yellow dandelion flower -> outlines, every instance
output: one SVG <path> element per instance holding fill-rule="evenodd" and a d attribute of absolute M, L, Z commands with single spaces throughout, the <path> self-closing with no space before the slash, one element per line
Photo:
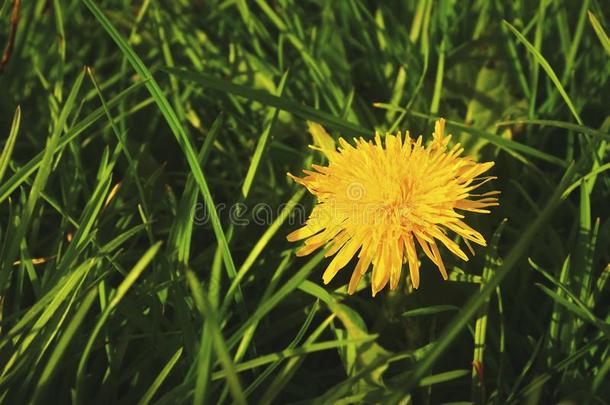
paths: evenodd
<path fill-rule="evenodd" d="M 414 288 L 418 288 L 420 263 L 417 255 L 416 244 L 438 268 L 445 280 L 447 274 L 439 249 L 439 242 L 454 254 L 464 260 L 469 259 L 457 243 L 448 236 L 448 230 L 463 238 L 473 255 L 469 241 L 483 246 L 487 243 L 482 235 L 461 220 L 465 217 L 455 210 L 489 213 L 486 207 L 498 205 L 496 191 L 480 194 L 472 192 L 494 177 L 479 177 L 493 166 L 493 162 L 477 163 L 470 157 L 461 156 L 463 149 L 458 143 L 449 149 L 450 136 L 444 135 L 444 119 L 436 121 L 432 142 L 425 148 L 421 136 L 414 141 L 407 132 L 405 136 L 388 134 L 382 139 L 377 133 L 374 142 L 355 138 L 355 146 L 340 138 L 338 148 L 328 141 L 329 137 L 319 125 L 309 125 L 320 150 L 328 157 L 328 166 L 312 165 L 314 171 L 304 170 L 304 179 L 289 175 L 316 196 L 317 202 L 304 226 L 288 235 L 288 241 L 304 240 L 304 246 L 297 251 L 298 256 L 308 255 L 320 247 L 327 247 L 326 258 L 335 255 L 323 274 L 323 282 L 327 283 L 357 255 L 358 260 L 349 283 L 348 292 L 353 293 L 362 277 L 372 264 L 371 286 L 373 296 L 385 287 L 389 280 L 391 290 L 396 289 L 400 278 L 403 262 L 408 264 L 411 282 Z"/>

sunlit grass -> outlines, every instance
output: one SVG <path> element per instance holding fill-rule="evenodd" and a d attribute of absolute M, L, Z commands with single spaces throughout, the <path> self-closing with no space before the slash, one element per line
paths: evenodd
<path fill-rule="evenodd" d="M 399 2 L 321 1 L 139 2 L 89 0 L 5 1 L 0 4 L 0 323 L 0 403 L 414 403 L 608 403 L 610 366 L 610 269 L 609 84 L 610 72 L 607 10 L 599 0 L 576 2 Z M 494 190 L 501 190 L 501 204 L 488 215 L 466 215 L 465 221 L 488 240 L 467 263 L 441 248 L 449 278 L 445 282 L 433 263 L 419 251 L 421 283 L 416 291 L 408 281 L 405 263 L 395 291 L 383 290 L 371 299 L 369 275 L 348 294 L 350 271 L 339 272 L 327 286 L 320 280 L 329 263 L 323 252 L 299 259 L 285 236 L 302 226 L 315 202 L 286 175 L 325 161 L 321 154 L 311 154 L 308 121 L 323 125 L 334 139 L 408 130 L 430 142 L 436 118 L 445 116 L 447 131 L 479 162 L 493 161 Z"/>

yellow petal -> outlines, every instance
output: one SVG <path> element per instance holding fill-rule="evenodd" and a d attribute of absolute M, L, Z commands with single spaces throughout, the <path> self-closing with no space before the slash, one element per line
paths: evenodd
<path fill-rule="evenodd" d="M 310 226 L 307 225 L 294 231 L 287 235 L 287 237 L 286 237 L 288 241 L 293 242 L 307 238 L 314 235 L 317 231 L 315 229 Z"/>
<path fill-rule="evenodd" d="M 409 267 L 412 285 L 416 289 L 418 288 L 420 279 L 419 274 L 419 261 L 416 254 L 414 243 L 412 236 L 410 236 L 405 239 L 405 245 Z"/>
<path fill-rule="evenodd" d="M 455 222 L 446 224 L 447 228 L 451 229 L 466 240 L 469 240 L 478 244 L 482 246 L 486 246 L 486 242 L 484 237 L 481 234 L 470 227 L 462 221 L 456 220 Z"/>
<path fill-rule="evenodd" d="M 296 256 L 300 257 L 308 255 L 323 245 L 324 245 L 324 242 L 318 242 L 320 243 L 309 244 L 302 247 L 298 250 L 295 252 Z"/>
<path fill-rule="evenodd" d="M 392 257 L 390 267 L 390 290 L 396 290 L 399 282 L 402 269 L 403 254 L 403 250 L 404 244 L 400 239 L 396 244 L 391 253 Z M 394 245 L 394 243 L 391 244 Z"/>
<path fill-rule="evenodd" d="M 359 239 L 353 239 L 342 247 L 333 259 L 325 271 L 323 275 L 323 280 L 324 284 L 328 284 L 332 280 L 339 270 L 341 270 L 354 256 L 360 245 Z"/>
<path fill-rule="evenodd" d="M 384 288 L 388 281 L 390 273 L 389 273 L 387 252 L 388 248 L 385 244 L 381 244 L 379 249 L 377 253 L 378 261 L 373 263 L 372 288 L 372 295 L 375 296 L 378 292 Z"/>
<path fill-rule="evenodd" d="M 351 295 L 354 293 L 363 275 L 363 274 L 355 270 L 354 270 L 350 279 L 348 287 L 348 294 Z"/>
<path fill-rule="evenodd" d="M 446 280 L 448 279 L 448 275 L 446 270 L 437 245 L 433 242 L 430 246 L 434 255 L 435 255 L 436 259 L 436 263 L 445 281 Z"/>
<path fill-rule="evenodd" d="M 453 253 L 465 261 L 468 261 L 468 257 L 466 255 L 459 247 L 454 241 L 450 240 L 447 236 L 437 229 L 430 232 L 434 237 L 440 241 Z"/>

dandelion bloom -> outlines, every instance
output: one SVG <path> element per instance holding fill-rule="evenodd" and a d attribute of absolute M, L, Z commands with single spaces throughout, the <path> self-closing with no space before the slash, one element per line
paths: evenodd
<path fill-rule="evenodd" d="M 354 292 L 361 278 L 372 264 L 371 286 L 373 296 L 389 283 L 391 291 L 397 288 L 403 263 L 408 263 L 411 283 L 415 289 L 419 284 L 419 263 L 416 245 L 437 267 L 445 280 L 447 273 L 439 249 L 439 242 L 454 254 L 464 260 L 469 259 L 458 244 L 447 235 L 449 230 L 464 239 L 470 251 L 474 254 L 469 241 L 485 246 L 486 242 L 482 235 L 461 220 L 465 217 L 455 210 L 489 213 L 486 207 L 498 205 L 496 191 L 475 195 L 473 191 L 495 177 L 479 177 L 493 166 L 493 162 L 477 163 L 470 157 L 461 156 L 463 149 L 459 144 L 448 147 L 451 136 L 444 136 L 444 119 L 436 121 L 433 137 L 428 147 L 423 146 L 421 135 L 414 141 L 407 132 L 405 136 L 388 134 L 382 139 L 377 133 L 374 142 L 357 138 L 354 146 L 340 138 L 338 149 L 319 124 L 311 124 L 310 130 L 317 141 L 318 147 L 328 158 L 328 166 L 312 165 L 314 171 L 304 170 L 304 179 L 289 175 L 318 198 L 305 226 L 287 235 L 289 241 L 306 240 L 296 254 L 303 257 L 323 246 L 327 247 L 326 257 L 335 255 L 323 274 L 324 284 L 328 283 L 355 256 L 359 257 L 347 289 L 350 294 Z"/>

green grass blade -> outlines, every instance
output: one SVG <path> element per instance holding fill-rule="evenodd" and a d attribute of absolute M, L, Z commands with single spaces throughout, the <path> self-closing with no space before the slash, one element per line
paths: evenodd
<path fill-rule="evenodd" d="M 474 128 L 468 126 L 452 120 L 446 120 L 446 126 L 455 130 L 466 132 L 472 135 L 486 140 L 504 150 L 509 152 L 517 151 L 527 155 L 535 157 L 557 165 L 564 168 L 567 164 L 561 159 L 524 144 L 490 133 Z M 386 109 L 394 109 L 416 117 L 424 118 L 428 120 L 436 120 L 442 117 L 435 116 L 414 111 L 410 111 L 403 108 L 382 103 L 375 103 L 374 106 Z"/>
<path fill-rule="evenodd" d="M 296 289 L 309 275 L 324 257 L 324 250 L 313 257 L 297 272 L 288 280 L 284 283 L 280 289 L 264 301 L 260 303 L 255 312 L 250 317 L 228 340 L 229 347 L 232 347 L 240 339 L 247 328 L 252 324 L 259 321 L 290 293 Z"/>
<path fill-rule="evenodd" d="M 536 265 L 530 259 L 530 263 L 534 269 L 538 271 L 546 278 L 554 284 L 558 289 L 562 291 L 562 294 L 559 294 L 545 286 L 541 284 L 537 283 L 538 287 L 555 301 L 569 310 L 575 315 L 583 320 L 591 323 L 597 326 L 602 331 L 608 335 L 610 332 L 610 325 L 600 320 L 582 300 L 565 285 L 561 284 L 561 282 L 557 280 L 549 273 L 540 267 Z"/>
<path fill-rule="evenodd" d="M 288 201 L 280 213 L 278 217 L 269 227 L 259 239 L 250 252 L 239 269 L 227 292 L 221 308 L 221 313 L 224 313 L 228 307 L 230 300 L 235 292 L 240 282 L 247 274 L 254 264 L 256 260 L 263 251 L 273 237 L 288 218 L 292 211 L 294 209 L 305 194 L 305 190 L 301 189 L 295 193 L 293 197 Z"/>
<path fill-rule="evenodd" d="M 261 397 L 260 402 L 262 404 L 268 404 L 273 403 L 274 399 L 280 394 L 284 386 L 289 382 L 290 378 L 296 371 L 303 361 L 303 357 L 297 357 L 289 360 L 276 377 Z M 308 337 L 305 343 L 308 344 L 314 344 L 320 336 L 329 326 L 335 317 L 333 314 L 324 320 Z"/>
<path fill-rule="evenodd" d="M 0 185 L 0 203 L 2 202 L 34 172 L 40 167 L 45 153 L 41 152 L 32 159 L 25 165 L 19 169 L 4 183 Z M 98 120 L 104 116 L 104 108 L 100 107 L 86 117 L 81 121 L 72 127 L 58 142 L 54 152 L 56 154 L 90 127 Z M 107 102 L 107 108 L 111 108 L 118 104 L 123 99 L 132 94 L 142 86 L 145 82 L 138 82 L 129 87 L 111 100 Z"/>
<path fill-rule="evenodd" d="M 588 11 L 588 14 L 590 22 L 604 49 L 606 53 L 610 56 L 610 40 L 604 30 L 602 26 L 596 16 L 590 11 Z"/>
<path fill-rule="evenodd" d="M 597 338 L 587 343 L 577 350 L 574 351 L 554 366 L 551 371 L 557 373 L 564 370 L 573 365 L 575 361 L 580 359 L 592 350 L 601 340 L 601 338 Z M 523 398 L 523 396 L 527 395 L 536 390 L 552 378 L 551 372 L 546 372 L 532 379 L 532 381 L 516 394 L 512 396 L 515 401 Z"/>
<path fill-rule="evenodd" d="M 594 129 L 584 126 L 567 122 L 554 120 L 523 119 L 516 119 L 514 120 L 503 121 L 496 123 L 496 126 L 501 126 L 519 124 L 530 124 L 544 126 L 549 126 L 566 129 L 566 130 L 578 132 L 595 138 L 595 137 L 610 141 L 610 134 Z"/>
<path fill-rule="evenodd" d="M 170 359 L 150 386 L 149 388 L 138 402 L 138 405 L 144 405 L 149 404 L 156 393 L 176 364 L 182 355 L 183 349 L 179 348 L 176 352 Z"/>
<path fill-rule="evenodd" d="M 204 73 L 187 71 L 183 69 L 165 68 L 163 70 L 182 79 L 195 82 L 220 91 L 237 95 L 285 111 L 292 113 L 306 120 L 310 120 L 319 123 L 347 134 L 356 136 L 360 135 L 372 134 L 372 131 L 368 129 L 336 117 L 332 115 L 298 103 L 284 97 L 279 97 L 257 89 L 253 89 L 249 87 L 228 82 L 222 80 Z"/>
<path fill-rule="evenodd" d="M 226 269 L 232 279 L 236 275 L 236 269 L 229 248 L 209 187 L 199 163 L 195 152 L 182 125 L 161 89 L 146 66 L 132 48 L 92 0 L 82 0 L 85 4 L 121 50 L 137 73 L 144 78 L 146 86 L 183 151 L 192 173 L 200 189 L 209 214 L 213 230 L 221 249 Z"/>
<path fill-rule="evenodd" d="M 245 404 L 246 402 L 244 393 L 238 376 L 236 367 L 229 353 L 229 350 L 223 337 L 216 317 L 217 315 L 213 312 L 209 302 L 199 282 L 190 270 L 187 274 L 187 280 L 193 295 L 194 300 L 198 308 L 205 320 L 209 325 L 216 354 L 226 373 L 228 385 L 235 402 L 238 404 Z M 204 397 L 195 393 L 195 403 L 202 403 Z"/>
<path fill-rule="evenodd" d="M 591 388 L 588 394 L 589 401 L 586 403 L 593 403 L 592 398 L 594 398 L 597 392 L 605 382 L 607 382 L 606 376 L 610 373 L 610 356 L 607 356 L 597 371 L 595 375 L 591 384 Z"/>
<path fill-rule="evenodd" d="M 582 180 L 580 188 L 578 227 L 578 236 L 576 250 L 574 258 L 575 265 L 578 270 L 578 284 L 580 284 L 580 290 L 579 297 L 581 301 L 586 302 L 590 295 L 591 282 L 593 278 L 592 271 L 593 255 L 595 248 L 596 231 L 592 232 L 591 203 L 591 197 L 588 189 L 586 180 Z"/>
<path fill-rule="evenodd" d="M 115 125 L 115 121 L 106 103 L 106 100 L 91 68 L 87 66 L 86 70 L 93 84 L 112 130 L 119 143 L 120 148 L 128 162 L 130 171 L 134 180 L 140 198 L 140 202 L 143 211 L 147 217 L 149 212 L 148 205 L 146 201 L 143 187 L 140 178 L 137 174 L 137 163 L 130 152 L 124 134 L 120 132 L 119 128 Z M 146 222 L 146 227 L 148 234 L 150 244 L 154 243 L 152 232 L 149 222 Z"/>
<path fill-rule="evenodd" d="M 584 125 L 582 120 L 579 115 L 571 100 L 560 81 L 556 75 L 548 62 L 536 48 L 515 28 L 505 20 L 503 22 L 516 37 L 521 42 L 525 45 L 528 51 L 533 54 L 537 61 L 547 74 L 555 86 L 566 103 L 572 114 L 576 120 L 580 125 Z"/>
<path fill-rule="evenodd" d="M 296 348 L 310 327 L 319 308 L 319 301 L 317 300 L 313 305 L 308 314 L 307 317 L 301 326 L 294 339 L 289 344 L 287 348 L 289 349 Z M 268 378 L 281 363 L 281 359 L 271 363 L 263 372 L 259 374 L 255 380 L 247 387 L 244 393 L 247 397 Z M 330 316 L 334 318 L 334 315 Z"/>
<path fill-rule="evenodd" d="M 35 389 L 32 403 L 37 403 L 45 394 L 48 389 L 54 374 L 61 366 L 60 362 L 78 329 L 82 323 L 96 297 L 97 293 L 96 289 L 91 289 L 80 304 L 79 307 L 71 321 L 62 333 L 61 337 L 46 364 Z"/>
<path fill-rule="evenodd" d="M 340 348 L 345 346 L 370 342 L 376 339 L 378 335 L 371 335 L 365 337 L 354 339 L 339 340 L 327 341 L 310 344 L 306 344 L 301 347 L 295 348 L 291 348 L 275 353 L 267 354 L 245 362 L 236 365 L 236 371 L 240 372 L 252 369 L 267 364 L 289 358 L 304 356 L 310 353 Z M 212 379 L 215 380 L 228 377 L 226 371 L 222 371 L 213 374 Z"/>
<path fill-rule="evenodd" d="M 562 197 L 564 199 L 568 197 L 574 190 L 580 186 L 582 181 L 592 178 L 605 171 L 610 170 L 610 163 L 607 163 L 594 169 L 576 181 L 566 188 Z"/>
<path fill-rule="evenodd" d="M 559 340 L 561 325 L 564 320 L 560 305 L 556 301 L 553 306 L 553 310 L 551 316 L 551 321 L 549 329 L 549 340 L 550 344 L 560 347 L 560 340 Z M 564 261 L 560 274 L 559 282 L 563 285 L 568 285 L 569 281 L 571 265 L 570 255 L 568 255 Z M 557 287 L 555 291 L 556 294 L 563 296 L 564 294 L 561 288 Z"/>
<path fill-rule="evenodd" d="M 433 95 L 430 108 L 430 112 L 433 116 L 438 113 L 442 91 L 443 85 L 444 70 L 445 60 L 445 51 L 447 39 L 448 38 L 444 37 L 441 42 L 439 49 L 439 56 L 437 68 L 437 72 L 435 82 Z"/>
<path fill-rule="evenodd" d="M 156 244 L 150 247 L 138 261 L 118 287 L 114 295 L 97 321 L 87 341 L 86 345 L 80 358 L 76 374 L 76 387 L 75 394 L 76 402 L 81 404 L 87 402 L 85 398 L 85 392 L 86 366 L 95 342 L 110 315 L 149 264 L 151 263 L 161 246 L 161 242 L 157 242 Z"/>
<path fill-rule="evenodd" d="M 190 251 L 192 239 L 192 233 L 196 215 L 194 211 L 197 206 L 198 192 L 197 184 L 191 174 L 189 174 L 184 191 L 178 205 L 177 211 L 177 215 L 174 221 L 170 232 L 168 248 L 177 251 L 177 259 L 183 266 L 187 266 L 189 262 Z M 212 146 L 223 124 L 223 116 L 219 115 L 212 124 L 198 155 L 198 159 L 201 167 L 204 167 L 211 151 Z"/>
<path fill-rule="evenodd" d="M 76 268 L 71 275 L 65 277 L 30 309 L 9 332 L 7 338 L 0 340 L 0 348 L 11 341 L 11 339 L 27 329 L 29 329 L 29 333 L 20 336 L 17 344 L 20 350 L 15 352 L 11 358 L 6 361 L 2 374 L 3 376 L 7 374 L 19 358 L 18 354 L 26 350 L 38 336 L 39 330 L 47 326 L 48 322 L 53 318 L 61 306 L 75 290 L 77 286 L 86 276 L 97 261 L 93 259 L 90 259 Z M 29 324 L 34 321 L 31 326 Z"/>
<path fill-rule="evenodd" d="M 588 322 L 601 330 L 610 339 L 610 326 L 602 320 L 597 318 L 590 312 L 584 309 L 579 301 L 575 300 L 576 304 L 567 299 L 562 296 L 555 294 L 555 292 L 545 286 L 540 284 L 536 284 L 541 290 L 555 301 L 567 309 L 573 314 L 582 320 Z"/>
<path fill-rule="evenodd" d="M 440 373 L 423 378 L 419 383 L 419 386 L 423 387 L 441 383 L 449 381 L 463 377 L 470 374 L 470 370 L 466 369 L 460 369 L 458 370 L 454 370 Z"/>
<path fill-rule="evenodd" d="M 474 344 L 471 378 L 471 397 L 473 401 L 480 403 L 485 402 L 485 390 L 482 382 L 484 376 L 479 374 L 485 369 L 484 356 L 486 348 L 487 336 L 487 328 L 489 312 L 489 302 L 491 294 L 478 311 L 475 327 L 473 346 Z M 481 281 L 480 290 L 483 290 L 487 282 L 492 278 L 494 273 L 501 264 L 501 260 L 498 256 L 498 245 L 503 231 L 508 220 L 504 219 L 493 234 L 489 248 L 487 253 Z"/>
<path fill-rule="evenodd" d="M 602 271 L 597 280 L 595 289 L 587 302 L 588 308 L 594 308 L 596 304 L 603 295 L 603 293 L 606 287 L 607 283 L 610 278 L 610 264 L 608 264 Z"/>
<path fill-rule="evenodd" d="M 8 166 L 15 144 L 19 130 L 20 123 L 21 117 L 21 109 L 19 105 L 15 112 L 11 126 L 11 128 L 5 144 L 1 154 L 0 155 L 0 184 L 1 184 L 6 170 Z"/>
<path fill-rule="evenodd" d="M 75 104 L 76 98 L 80 90 L 84 76 L 84 71 L 81 71 L 74 84 L 56 122 L 54 124 L 53 131 L 50 137 L 48 138 L 39 169 L 33 183 L 19 223 L 12 236 L 8 249 L 4 254 L 4 259 L 0 264 L 0 293 L 4 291 L 8 275 L 8 271 L 17 253 L 23 238 L 28 227 L 41 193 L 45 188 L 53 167 L 53 158 L 60 136 L 66 125 L 68 118 Z"/>
<path fill-rule="evenodd" d="M 573 68 L 576 60 L 576 56 L 579 48 L 584 30 L 586 15 L 590 2 L 590 0 L 584 0 L 581 5 L 580 11 L 577 24 L 574 33 L 568 53 L 566 60 L 566 64 L 561 79 L 561 83 L 565 84 L 573 73 Z M 552 96 L 548 99 L 552 100 L 554 97 Z"/>
<path fill-rule="evenodd" d="M 535 57 L 531 66 L 531 82 L 530 87 L 531 91 L 529 97 L 529 107 L 528 114 L 529 118 L 533 118 L 535 114 L 539 79 L 539 62 Z M 541 46 L 544 23 L 545 18 L 546 0 L 540 0 L 538 6 L 538 11 L 536 16 L 534 46 L 535 51 L 539 53 Z"/>
<path fill-rule="evenodd" d="M 59 270 L 58 274 L 62 273 L 64 268 L 69 268 L 78 255 L 87 245 L 90 240 L 91 233 L 95 222 L 99 215 L 106 197 L 108 193 L 112 179 L 110 171 L 107 167 L 104 171 L 103 178 L 99 179 L 98 185 L 85 206 L 82 215 L 79 219 L 79 225 L 67 249 L 57 267 Z"/>
<path fill-rule="evenodd" d="M 242 186 L 242 198 L 246 198 L 248 195 L 255 175 L 260 163 L 263 153 L 265 149 L 272 129 L 278 114 L 278 109 L 272 109 L 269 113 L 267 119 L 267 124 L 258 142 Z M 281 79 L 277 89 L 277 97 L 281 96 L 287 80 L 288 72 L 285 72 Z"/>
<path fill-rule="evenodd" d="M 194 400 L 195 405 L 205 403 L 209 395 L 208 392 L 211 379 L 211 370 L 213 359 L 213 341 L 211 325 L 207 322 L 205 322 L 203 328 L 200 341 L 200 345 L 196 364 L 197 368 L 197 373 L 195 381 Z"/>
<path fill-rule="evenodd" d="M 459 307 L 452 305 L 435 305 L 433 306 L 423 307 L 410 310 L 406 311 L 400 315 L 404 318 L 409 318 L 423 316 L 434 315 L 446 312 L 459 310 Z"/>
<path fill-rule="evenodd" d="M 110 241 L 100 247 L 100 253 L 105 254 L 111 253 L 116 250 L 127 241 L 132 238 L 140 232 L 146 228 L 146 224 L 140 224 L 131 228 L 126 231 L 119 234 L 114 238 Z"/>
<path fill-rule="evenodd" d="M 235 339 L 241 339 L 235 353 L 234 360 L 239 361 L 244 356 L 249 348 L 260 321 L 260 319 L 258 319 L 246 326 Z M 284 256 L 278 267 L 274 273 L 269 283 L 266 287 L 258 303 L 266 302 L 267 300 L 273 293 L 283 274 L 287 269 L 290 263 L 291 256 L 288 254 L 284 254 Z M 235 342 L 231 342 L 234 347 Z"/>
<path fill-rule="evenodd" d="M 513 398 L 517 393 L 517 391 L 522 383 L 523 382 L 535 363 L 540 353 L 542 346 L 543 338 L 539 338 L 534 347 L 529 349 L 529 357 L 526 362 L 516 379 L 516 380 L 506 400 L 508 403 L 512 402 Z"/>

